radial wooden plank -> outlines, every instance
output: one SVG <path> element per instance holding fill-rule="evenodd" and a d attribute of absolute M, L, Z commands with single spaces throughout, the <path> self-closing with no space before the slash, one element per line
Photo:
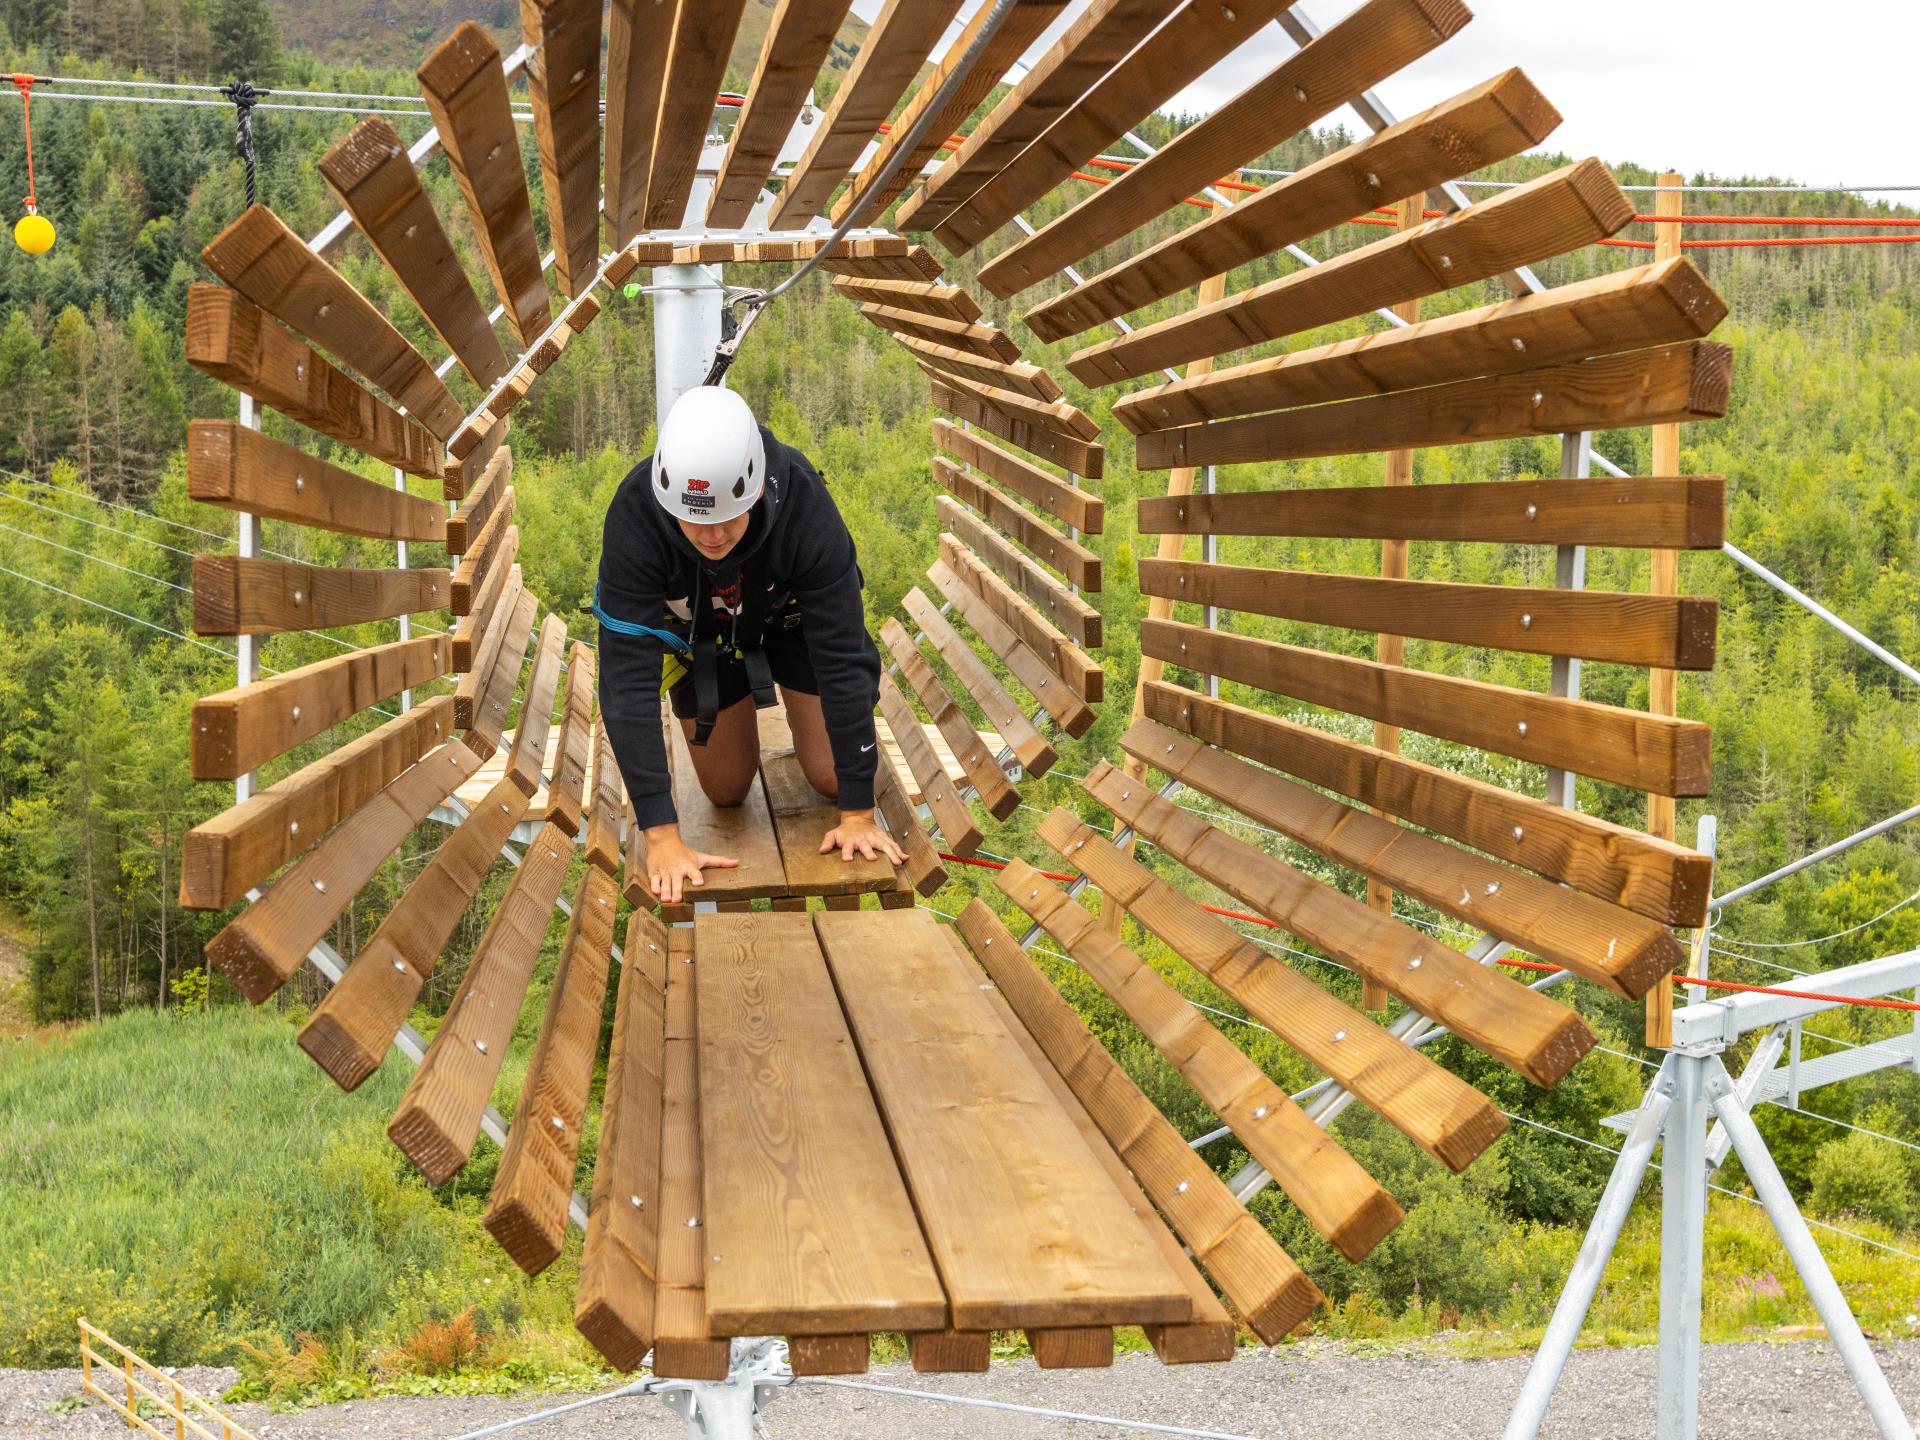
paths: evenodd
<path fill-rule="evenodd" d="M 872 890 L 892 890 L 895 878 L 894 866 L 884 858 L 843 860 L 838 853 L 822 854 L 819 849 L 822 838 L 840 822 L 839 809 L 812 788 L 794 752 L 762 753 L 760 773 L 779 846 L 787 893 L 811 895 L 855 895 Z"/>
<path fill-rule="evenodd" d="M 975 325 L 983 320 L 979 304 L 965 288 L 928 282 L 895 280 L 836 275 L 832 283 L 835 291 L 853 303 L 913 312 L 963 325 Z"/>
<path fill-rule="evenodd" d="M 1725 534 L 1725 480 L 1718 476 L 1601 478 L 1570 487 L 1557 480 L 1427 484 L 1411 488 L 1345 487 L 1254 491 L 1180 497 L 1146 497 L 1139 502 L 1138 525 L 1142 533 L 1307 536 L 1634 548 L 1665 546 L 1677 549 L 1720 550 Z"/>
<path fill-rule="evenodd" d="M 953 254 L 968 252 L 1071 176 L 1080 167 L 1258 33 L 1269 22 L 1289 8 L 1292 0 L 1236 0 L 1236 4 L 1193 3 L 1182 6 L 1151 36 L 1095 82 L 1016 157 L 934 227 L 936 237 Z"/>
<path fill-rule="evenodd" d="M 1724 316 L 1727 307 L 1689 260 L 1676 260 L 1601 276 L 1489 306 L 1221 370 L 1199 379 L 1173 381 L 1124 398 L 1114 412 L 1135 434 L 1284 407 L 1318 404 L 1496 374 L 1504 374 L 1707 336 Z"/>
<path fill-rule="evenodd" d="M 608 247 L 619 251 L 646 228 L 646 208 L 664 78 L 671 48 L 672 29 L 679 7 L 676 0 L 613 0 L 607 11 L 607 71 L 605 105 L 605 189 L 603 213 Z M 625 275 L 611 280 L 618 285 Z"/>
<path fill-rule="evenodd" d="M 666 936 L 652 917 L 637 912 L 629 919 L 618 989 L 575 1312 L 575 1326 L 611 1365 L 628 1373 L 639 1367 L 652 1345 L 656 1282 L 658 1278 Z"/>
<path fill-rule="evenodd" d="M 971 52 L 994 13 L 994 6 L 980 5 L 964 30 L 960 33 L 879 142 L 875 150 L 831 208 L 830 218 L 837 226 L 857 202 L 866 220 L 875 220 L 915 181 L 928 161 L 945 146 L 953 131 L 967 119 L 1052 22 L 1067 8 L 1067 0 L 1016 0 L 945 104 L 927 124 L 927 130 L 913 150 L 904 156 L 884 189 L 876 189 L 880 175 Z"/>
<path fill-rule="evenodd" d="M 510 429 L 510 420 L 504 416 L 483 425 L 465 427 L 456 434 L 443 473 L 443 495 L 449 502 L 463 499 L 471 482 L 482 476 L 502 446 Z"/>
<path fill-rule="evenodd" d="M 1059 385 L 1043 367 L 1026 362 L 1009 362 L 979 356 L 943 343 L 923 339 L 909 333 L 895 333 L 894 340 L 928 368 L 1013 392 L 1043 404 L 1050 404 L 1063 398 Z"/>
<path fill-rule="evenodd" d="M 960 1330 L 1189 1320 L 1193 1301 L 1079 1135 L 952 951 L 931 914 L 915 912 L 820 912 L 813 922 L 949 1301 L 951 1327 Z"/>
<path fill-rule="evenodd" d="M 756 774 L 742 802 L 735 806 L 714 806 L 701 788 L 688 742 L 677 718 L 666 726 L 666 743 L 680 838 L 690 849 L 737 859 L 737 867 L 707 869 L 688 893 L 701 901 L 746 900 L 784 893 L 786 878 L 762 779 Z M 644 833 L 637 831 L 626 865 L 626 895 L 633 904 L 651 907 L 654 902 L 648 885 L 647 848 Z"/>
<path fill-rule="evenodd" d="M 428 636 L 376 646 L 327 659 L 195 701 L 189 750 L 195 779 L 234 779 L 335 724 L 407 688 L 420 685 L 448 671 L 448 637 Z"/>
<path fill-rule="evenodd" d="M 194 632 L 201 635 L 230 635 L 324 629 L 360 624 L 447 607 L 451 573 L 444 568 L 354 569 L 222 555 L 195 556 L 193 567 Z"/>
<path fill-rule="evenodd" d="M 541 789 L 554 702 L 567 632 L 565 624 L 558 615 L 551 612 L 544 618 L 536 645 L 533 666 L 524 690 L 506 775 L 531 798 Z"/>
<path fill-rule="evenodd" d="M 509 528 L 503 542 L 499 563 L 491 567 L 473 599 L 469 614 L 460 618 L 453 633 L 452 670 L 459 674 L 465 701 L 461 711 L 462 724 L 470 724 L 476 689 L 485 679 L 487 667 L 480 662 L 485 655 L 486 634 L 502 596 L 512 589 L 516 601 L 521 582 L 518 560 L 519 531 L 517 526 Z M 483 673 L 476 677 L 471 673 L 477 669 Z"/>
<path fill-rule="evenodd" d="M 514 487 L 507 486 L 491 514 L 461 558 L 451 577 L 450 608 L 457 617 L 471 612 L 476 593 L 482 588 L 493 569 L 506 560 L 503 552 L 504 538 L 514 519 L 517 499 Z"/>
<path fill-rule="evenodd" d="M 426 755 L 367 800 L 205 946 L 206 956 L 252 1004 L 268 999 L 290 977 L 373 873 L 432 809 L 478 768 L 478 759 L 459 744 L 444 744 Z"/>
<path fill-rule="evenodd" d="M 937 416 L 932 421 L 933 442 L 970 467 L 976 467 L 987 476 L 1084 533 L 1100 533 L 1104 527 L 1104 502 L 1097 496 L 1063 480 L 1031 462 Z"/>
<path fill-rule="evenodd" d="M 353 1091 L 380 1066 L 452 935 L 526 810 L 526 796 L 503 778 L 469 811 L 382 920 L 379 928 L 316 1008 L 296 1038 L 299 1044 L 344 1090 Z"/>
<path fill-rule="evenodd" d="M 399 135 L 383 117 L 368 117 L 322 156 L 317 166 L 338 199 L 466 371 L 480 385 L 491 385 L 506 372 L 507 359 L 479 298 L 463 270 Z"/>
<path fill-rule="evenodd" d="M 1094 551 L 1061 533 L 1022 508 L 999 491 L 941 456 L 934 456 L 931 466 L 935 480 L 947 491 L 1086 592 L 1097 593 L 1101 587 L 1101 559 Z"/>
<path fill-rule="evenodd" d="M 908 309 L 863 302 L 859 307 L 862 317 L 889 334 L 915 337 L 981 357 L 1010 362 L 1020 358 L 1020 347 L 1004 332 L 991 325 L 967 323 Z"/>
<path fill-rule="evenodd" d="M 1055 722 L 1072 738 L 1079 738 L 1094 724 L 1094 712 L 995 612 L 979 594 L 959 579 L 943 562 L 936 562 L 928 571 L 936 586 L 958 613 L 1023 686 L 1037 698 Z M 925 618 L 919 615 L 923 628 L 927 628 Z"/>
<path fill-rule="evenodd" d="M 569 297 L 579 296 L 592 281 L 599 256 L 600 154 L 600 99 L 601 0 L 520 0 L 521 32 L 531 50 L 526 71 L 540 157 L 547 214 L 559 288 Z"/>
<path fill-rule="evenodd" d="M 559 1257 L 566 1240 L 572 1185 L 598 1048 L 618 894 L 614 879 L 591 865 L 584 869 L 573 899 L 574 918 L 554 974 L 547 1007 L 483 1217 L 484 1226 L 526 1274 L 536 1275 Z"/>
<path fill-rule="evenodd" d="M 519 682 L 528 641 L 533 633 L 538 610 L 538 599 L 531 590 L 522 589 L 508 614 L 504 604 L 499 607 L 504 628 L 502 641 L 475 701 L 472 723 L 463 739 L 480 754 L 490 758 L 501 741 Z"/>
<path fill-rule="evenodd" d="M 572 852 L 571 842 L 555 827 L 544 825 L 532 840 L 476 951 L 443 1021 L 413 1077 L 387 1130 L 391 1139 L 433 1185 L 445 1184 L 467 1162 L 521 1009 L 530 978 L 556 906 Z"/>
<path fill-rule="evenodd" d="M 1033 286 L 1071 264 L 1131 234 L 1224 176 L 1232 176 L 1284 141 L 1440 44 L 1471 18 L 1459 0 L 1369 0 L 1265 75 L 1181 132 L 1157 152 L 1099 188 L 1034 234 L 1005 248 L 980 270 L 980 284 L 1003 299 Z"/>
<path fill-rule="evenodd" d="M 952 375 L 929 372 L 931 400 L 935 408 L 1085 477 L 1098 480 L 1104 473 L 1104 446 L 1077 435 L 1065 433 L 1046 409 L 1022 397 L 975 384 Z M 1011 407 L 1017 401 L 1034 408 L 1026 410 Z"/>
<path fill-rule="evenodd" d="M 797 115 L 813 98 L 813 89 L 852 0 L 779 0 L 769 20 L 761 52 L 713 188 L 705 222 L 712 228 L 736 228 L 743 225 L 772 171 Z"/>
<path fill-rule="evenodd" d="M 554 749 L 554 764 L 548 788 L 548 804 L 543 819 L 554 823 L 571 836 L 579 837 L 584 817 L 583 794 L 591 757 L 593 709 L 597 666 L 595 651 L 584 642 L 574 642 L 567 654 L 567 686 L 562 708 L 562 727 Z"/>
<path fill-rule="evenodd" d="M 189 830 L 183 842 L 179 903 L 186 909 L 224 910 L 324 835 L 434 746 L 453 737 L 452 697 L 431 698 Z"/>
<path fill-rule="evenodd" d="M 1009 865 L 1004 887 L 1099 985 L 1188 1082 L 1315 1226 L 1350 1262 L 1359 1262 L 1405 1218 L 1397 1202 L 1272 1080 L 1173 987 L 1089 913 L 1022 861 Z"/>
<path fill-rule="evenodd" d="M 1057 761 L 1057 752 L 1039 733 L 1032 720 L 919 587 L 913 587 L 900 602 L 957 677 L 1028 774 L 1038 779 Z"/>
<path fill-rule="evenodd" d="M 1036 334 L 1049 341 L 1062 339 L 1336 226 L 1398 197 L 1422 194 L 1445 181 L 1509 157 L 1543 141 L 1561 118 L 1521 71 L 1511 70 L 1325 158 L 1147 249 L 1029 311 L 1025 318 Z"/>
<path fill-rule="evenodd" d="M 912 707 L 888 674 L 882 676 L 878 703 L 920 791 L 922 802 L 927 806 L 947 850 L 962 858 L 970 857 L 984 839 L 967 806 L 934 753 Z M 895 622 L 890 621 L 904 646 L 912 646 Z"/>
<path fill-rule="evenodd" d="M 531 345 L 550 321 L 550 300 L 542 269 L 519 144 L 498 47 L 481 27 L 467 20 L 429 54 L 415 75 L 439 132 L 442 147 L 467 206 L 479 250 L 514 333 L 523 348 Z"/>
<path fill-rule="evenodd" d="M 914 283 L 935 281 L 940 277 L 943 267 L 925 246 L 913 245 L 901 256 L 878 252 L 865 258 L 844 255 L 837 250 L 831 257 L 821 261 L 818 268 L 830 275 Z M 855 242 L 844 242 L 843 248 Z"/>
<path fill-rule="evenodd" d="M 896 619 L 890 617 L 882 624 L 881 637 L 906 683 L 928 713 L 984 805 L 996 820 L 1005 820 L 1019 806 L 1020 794 L 1008 781 L 993 752 L 962 711 L 943 682 Z"/>
<path fill-rule="evenodd" d="M 652 159 L 645 216 L 649 229 L 677 229 L 688 221 L 688 206 L 695 175 L 712 122 L 714 98 L 721 88 L 746 0 L 707 0 L 703 3 L 680 4 L 661 94 L 659 119 Z"/>
<path fill-rule="evenodd" d="M 952 572 L 981 598 L 1076 696 L 1090 704 L 1100 703 L 1104 694 L 1104 672 L 1092 658 L 1076 646 L 1035 607 L 983 563 L 980 558 L 950 534 L 943 532 L 939 540 L 940 557 Z"/>
<path fill-rule="evenodd" d="M 399 413 L 268 318 L 262 310 L 235 291 L 216 285 L 196 284 L 189 287 L 185 347 L 189 364 L 278 410 L 299 423 L 412 474 L 438 478 L 444 461 L 434 434 L 411 417 Z"/>
<path fill-rule="evenodd" d="M 1502 376 L 1463 381 L 1416 390 L 1142 435 L 1135 454 L 1141 468 L 1237 463 L 1278 458 L 1298 458 L 1440 444 L 1456 444 L 1719 418 L 1727 412 L 1733 363 L 1729 347 L 1711 342 L 1692 342 Z"/>
<path fill-rule="evenodd" d="M 427 361 L 376 307 L 264 205 L 252 205 L 202 250 L 202 258 L 216 275 L 258 307 L 327 350 L 376 385 L 442 440 L 449 438 L 465 411 Z"/>
<path fill-rule="evenodd" d="M 1061 114 L 1140 43 L 1182 0 L 1095 0 L 970 133 L 961 147 L 900 208 L 895 222 L 898 229 L 930 230 L 1017 156 Z"/>
<path fill-rule="evenodd" d="M 1593 243 L 1628 224 L 1634 207 L 1600 162 L 1588 158 L 1420 226 L 1120 337 L 1079 350 L 1067 363 L 1068 370 L 1090 386 L 1146 374 L 1205 355 L 1217 355 L 1359 315 L 1381 306 L 1431 295 Z"/>
<path fill-rule="evenodd" d="M 585 852 L 589 863 L 617 875 L 621 865 L 620 836 L 624 817 L 628 809 L 627 796 L 610 739 L 603 721 L 595 729 Z"/>
<path fill-rule="evenodd" d="M 1092 605 L 949 495 L 936 496 L 936 515 L 941 524 L 952 532 L 956 543 L 967 547 L 978 561 L 984 563 L 1042 611 L 1050 621 L 1077 644 L 1093 650 L 1101 647 L 1104 636 L 1103 616 Z"/>
<path fill-rule="evenodd" d="M 878 769 L 876 791 L 877 806 L 889 830 L 906 854 L 903 876 L 920 896 L 929 898 L 944 886 L 949 876 L 922 828 L 906 795 L 906 787 L 896 771 L 892 757 L 883 754 Z"/>
<path fill-rule="evenodd" d="M 1186 737 L 1155 728 L 1147 762 L 1172 774 L 1192 775 L 1195 788 L 1216 796 L 1329 859 L 1419 899 L 1631 999 L 1637 998 L 1683 962 L 1684 952 L 1669 930 L 1655 921 L 1366 813 Z M 1190 861 L 1252 880 L 1261 862 L 1217 843 L 1215 858 Z M 1291 923 L 1259 901 L 1253 901 L 1276 920 Z M 1225 887 L 1241 894 L 1239 879 L 1229 879 Z M 1164 698 L 1148 712 L 1168 708 Z M 1390 977 L 1375 977 L 1398 991 Z M 1116 814 L 1132 802 L 1116 802 Z M 1137 737 L 1128 746 L 1139 753 Z"/>
<path fill-rule="evenodd" d="M 1708 597 L 1647 596 L 1634 593 L 1386 579 L 1148 558 L 1139 562 L 1140 593 L 1315 624 L 1525 652 L 1564 655 L 1635 665 L 1662 664 L 1691 671 L 1713 667 L 1718 602 Z"/>
<path fill-rule="evenodd" d="M 1142 654 L 1326 707 L 1549 766 L 1576 767 L 1583 774 L 1640 789 L 1680 795 L 1705 795 L 1711 779 L 1709 726 L 1628 709 L 1396 667 L 1176 622 L 1147 620 L 1140 631 Z"/>
<path fill-rule="evenodd" d="M 476 484 L 469 490 L 462 503 L 446 520 L 446 547 L 450 555 L 463 555 L 477 541 L 502 497 L 512 473 L 513 451 L 503 448 L 489 461 Z"/>
<path fill-rule="evenodd" d="M 1231 1194 L 1222 1181 L 1108 1053 L 985 903 L 975 898 L 961 914 L 957 925 L 976 959 L 1160 1211 L 1252 1329 L 1271 1345 L 1313 1314 L 1321 1295 L 1293 1260 Z"/>
<path fill-rule="evenodd" d="M 799 228 L 826 208 L 827 202 L 921 68 L 960 8 L 961 0 L 886 0 L 870 27 L 849 72 L 841 82 L 810 144 L 794 167 L 771 213 L 770 226 L 776 229 Z"/>
<path fill-rule="evenodd" d="M 446 539 L 448 523 L 443 506 L 430 499 L 406 494 L 323 461 L 232 420 L 196 420 L 189 423 L 187 439 L 187 497 L 203 503 L 342 533 L 386 540 L 439 543 Z"/>
<path fill-rule="evenodd" d="M 803 914 L 700 915 L 695 919 L 695 978 L 699 1016 L 699 1091 L 709 1334 L 844 1334 L 855 1331 L 937 1329 L 947 1322 L 946 1302 L 811 925 Z"/>

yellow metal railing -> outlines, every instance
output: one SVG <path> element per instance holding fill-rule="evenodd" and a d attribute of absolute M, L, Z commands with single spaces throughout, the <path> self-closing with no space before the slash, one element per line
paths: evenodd
<path fill-rule="evenodd" d="M 255 1440 L 251 1433 L 219 1412 L 208 1402 L 83 1319 L 78 1321 L 84 1390 L 101 1399 L 125 1418 L 129 1429 L 139 1428 L 164 1440 Z M 96 1377 L 96 1365 L 111 1374 L 112 1394 Z M 151 1420 L 171 1421 L 171 1430 L 158 1428 Z"/>

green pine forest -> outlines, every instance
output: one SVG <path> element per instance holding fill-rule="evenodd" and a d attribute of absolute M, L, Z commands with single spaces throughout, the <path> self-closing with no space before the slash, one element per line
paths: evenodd
<path fill-rule="evenodd" d="M 183 437 L 188 418 L 234 414 L 234 395 L 184 365 L 181 324 L 202 248 L 245 204 L 227 110 L 39 102 L 34 117 L 37 190 L 60 241 L 44 258 L 0 246 L 0 895 L 0 1254 L 0 1365 L 71 1365 L 80 1312 L 160 1363 L 240 1362 L 255 1393 L 290 1399 L 402 1388 L 586 1383 L 597 1371 L 568 1318 L 578 1245 L 539 1280 L 524 1280 L 477 1225 L 497 1154 L 488 1143 L 447 1187 L 427 1189 L 382 1134 L 405 1077 L 398 1062 L 345 1098 L 291 1044 L 322 983 L 305 971 L 257 1013 L 205 967 L 200 947 L 227 919 L 177 908 L 180 836 L 231 801 L 231 787 L 193 782 L 186 758 L 191 701 L 233 683 L 231 645 L 191 639 L 191 560 L 233 547 L 233 517 L 185 499 Z M 1920 257 L 1907 245 L 1692 251 L 1732 308 L 1719 334 L 1736 352 L 1732 413 L 1682 432 L 1682 470 L 1727 477 L 1729 539 L 1901 656 L 1920 658 Z M 1344 1264 L 1271 1189 L 1256 1209 L 1330 1297 L 1315 1327 L 1325 1334 L 1523 1346 L 1544 1322 L 1608 1170 L 1602 1117 L 1635 1105 L 1646 1075 L 1638 1009 L 1577 981 L 1555 992 L 1591 1019 L 1603 1045 L 1549 1094 L 1451 1040 L 1430 1050 L 1520 1118 L 1464 1175 L 1451 1175 L 1357 1106 L 1337 1133 L 1407 1207 L 1407 1221 L 1363 1265 Z M 1680 807 L 1680 837 L 1718 816 L 1721 891 L 1912 804 L 1920 787 L 1920 709 L 1894 673 L 1716 554 L 1683 556 L 1682 588 L 1720 601 L 1719 665 L 1680 681 L 1680 710 L 1714 725 L 1714 790 Z M 768 424 L 815 459 L 856 532 L 876 629 L 936 554 L 926 385 L 908 358 L 815 276 L 758 324 L 732 376 Z M 647 299 L 615 299 L 513 416 L 526 581 L 584 640 L 604 507 L 626 470 L 649 451 L 654 403 Z M 1821 1234 L 1870 1332 L 1910 1334 L 1920 1215 L 1920 1084 L 1885 1072 L 1811 1094 L 1806 1105 L 1854 1129 L 1769 1106 L 1758 1117 L 1795 1189 L 1815 1215 L 1894 1250 Z M 0 9 L 15 69 L 196 80 L 230 78 L 232 56 L 283 85 L 409 94 L 411 71 L 325 59 L 283 38 L 261 0 L 10 0 Z M 1714 974 L 1759 985 L 1920 946 L 1920 835 L 1895 831 L 1732 909 L 1715 941 Z M 1165 474 L 1134 470 L 1132 436 L 1017 321 L 1020 305 L 988 308 L 1102 425 L 1109 451 L 1104 532 L 1107 705 L 985 848 L 1047 862 L 1033 823 L 1056 803 L 1107 822 L 1069 779 L 1116 752 L 1138 661 L 1135 499 L 1163 488 Z M 1708 1333 L 1760 1337 L 1812 1320 L 1804 1295 L 1731 1162 L 1709 1219 Z M 350 118 L 257 114 L 260 197 L 305 234 L 335 211 L 314 163 Z M 1212 1128 L 1213 1117 L 1088 979 L 1045 954 L 1040 963 L 1186 1134 Z M 1639 1207 L 1591 1323 L 1609 1340 L 1646 1339 L 1656 1314 L 1657 1201 Z M 1415 577 L 1551 584 L 1552 551 L 1517 545 L 1415 544 Z M 1275 1076 L 1296 1089 L 1316 1076 L 1148 935 L 1129 939 Z M 1556 475 L 1559 446 L 1542 440 L 1421 452 L 1419 484 Z M 347 908 L 331 940 L 352 956 L 442 838 L 426 825 Z M 1224 539 L 1226 561 L 1367 574 L 1378 552 L 1360 542 Z M 1225 489 L 1377 483 L 1378 455 L 1231 468 Z M 1411 665 L 1542 689 L 1546 659 L 1410 642 Z M 392 546 L 267 522 L 265 548 L 312 564 L 388 566 Z M 431 1034 L 508 876 L 501 863 L 436 970 L 415 1022 Z M 1831 194 L 1688 197 L 1713 214 L 1913 216 Z M 358 238 L 341 252 L 342 269 L 430 354 L 436 338 Z M 1809 1023 L 1809 1055 L 1894 1033 L 1912 1014 L 1859 1008 Z M 1409 734 L 1408 752 L 1541 794 L 1541 770 Z M 496 1098 L 510 1112 L 561 936 L 554 927 Z M 1227 614 L 1232 628 L 1371 655 L 1372 637 Z M 1645 251 L 1595 247 L 1537 268 L 1549 285 L 1645 261 Z M 1645 589 L 1646 553 L 1592 551 L 1593 588 Z M 467 214 L 443 162 L 425 180 L 479 283 Z M 1644 707 L 1645 672 L 1589 664 L 1587 695 Z M 327 638 L 292 633 L 266 644 L 265 665 L 282 671 L 340 652 Z M 1639 794 L 1583 781 L 1581 807 L 1631 826 L 1645 823 Z M 268 413 L 268 431 L 383 481 L 389 472 Z M 386 717 L 371 713 L 273 762 L 271 782 Z M 1293 169 L 1352 138 L 1333 129 L 1299 136 L 1263 163 Z M 1649 472 L 1648 433 L 1598 435 L 1597 449 L 1635 474 Z M 0 176 L 25 185 L 18 111 L 0 122 Z M 1357 982 L 1300 946 L 1288 958 L 1318 981 L 1357 999 Z M 934 902 L 949 913 L 992 884 L 967 870 Z M 1243 828 L 1353 894 L 1359 878 Z M 1484 178 L 1521 179 L 1574 157 L 1540 155 L 1498 166 Z M 1488 285 L 1427 301 L 1427 315 L 1490 301 Z M 1380 236 L 1351 225 L 1314 244 L 1324 255 Z M 1403 916 L 1459 938 L 1454 923 L 1401 897 Z M 546 226 L 530 127 L 523 140 L 538 225 Z M 1246 1158 L 1227 1140 L 1205 1152 L 1224 1174 Z M 1199 895 L 1192 878 L 1146 847 L 1146 862 Z M 1652 170 L 1608 156 L 1622 183 L 1650 183 Z M 394 639 L 392 622 L 340 634 L 359 644 Z M 1284 272 L 1282 259 L 1231 276 L 1234 288 Z M 1188 121 L 1160 115 L 1143 128 L 1159 144 Z M 1271 710 L 1285 702 L 1228 684 L 1227 697 Z M 1300 709 L 1302 719 L 1358 735 L 1352 720 Z M 1190 208 L 1149 226 L 1149 240 L 1201 215 Z M 1050 219 L 1078 193 L 1071 185 L 1033 215 Z M 979 256 L 947 266 L 968 284 Z"/>

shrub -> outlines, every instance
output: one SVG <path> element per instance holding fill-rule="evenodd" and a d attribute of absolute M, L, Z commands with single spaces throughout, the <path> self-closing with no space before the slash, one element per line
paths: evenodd
<path fill-rule="evenodd" d="M 1812 1208 L 1825 1215 L 1853 1214 L 1865 1216 L 1897 1228 L 1906 1228 L 1914 1218 L 1914 1200 L 1908 1168 L 1887 1143 L 1865 1133 L 1853 1132 L 1820 1148 L 1812 1166 Z"/>

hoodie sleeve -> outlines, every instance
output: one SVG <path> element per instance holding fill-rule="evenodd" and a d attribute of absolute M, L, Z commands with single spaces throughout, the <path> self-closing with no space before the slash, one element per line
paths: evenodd
<path fill-rule="evenodd" d="M 599 628 L 599 688 L 601 717 L 633 807 L 636 823 L 643 829 L 671 823 L 677 820 L 662 728 L 661 686 L 663 642 L 653 637 L 622 634 L 602 623 Z M 607 617 L 653 626 L 662 625 L 665 608 L 664 586 L 654 537 L 633 517 L 631 487 L 624 484 L 608 511 L 604 526 L 596 605 Z"/>
<path fill-rule="evenodd" d="M 833 756 L 838 789 L 837 805 L 847 810 L 872 808 L 877 760 L 874 714 L 881 670 L 880 658 L 866 627 L 862 578 L 852 537 L 817 473 L 809 486 L 798 486 L 787 502 L 806 506 L 791 534 L 801 560 L 793 572 L 794 595 L 800 606 L 810 659 L 820 690 L 823 716 Z M 812 468 L 796 454 L 796 468 Z"/>

